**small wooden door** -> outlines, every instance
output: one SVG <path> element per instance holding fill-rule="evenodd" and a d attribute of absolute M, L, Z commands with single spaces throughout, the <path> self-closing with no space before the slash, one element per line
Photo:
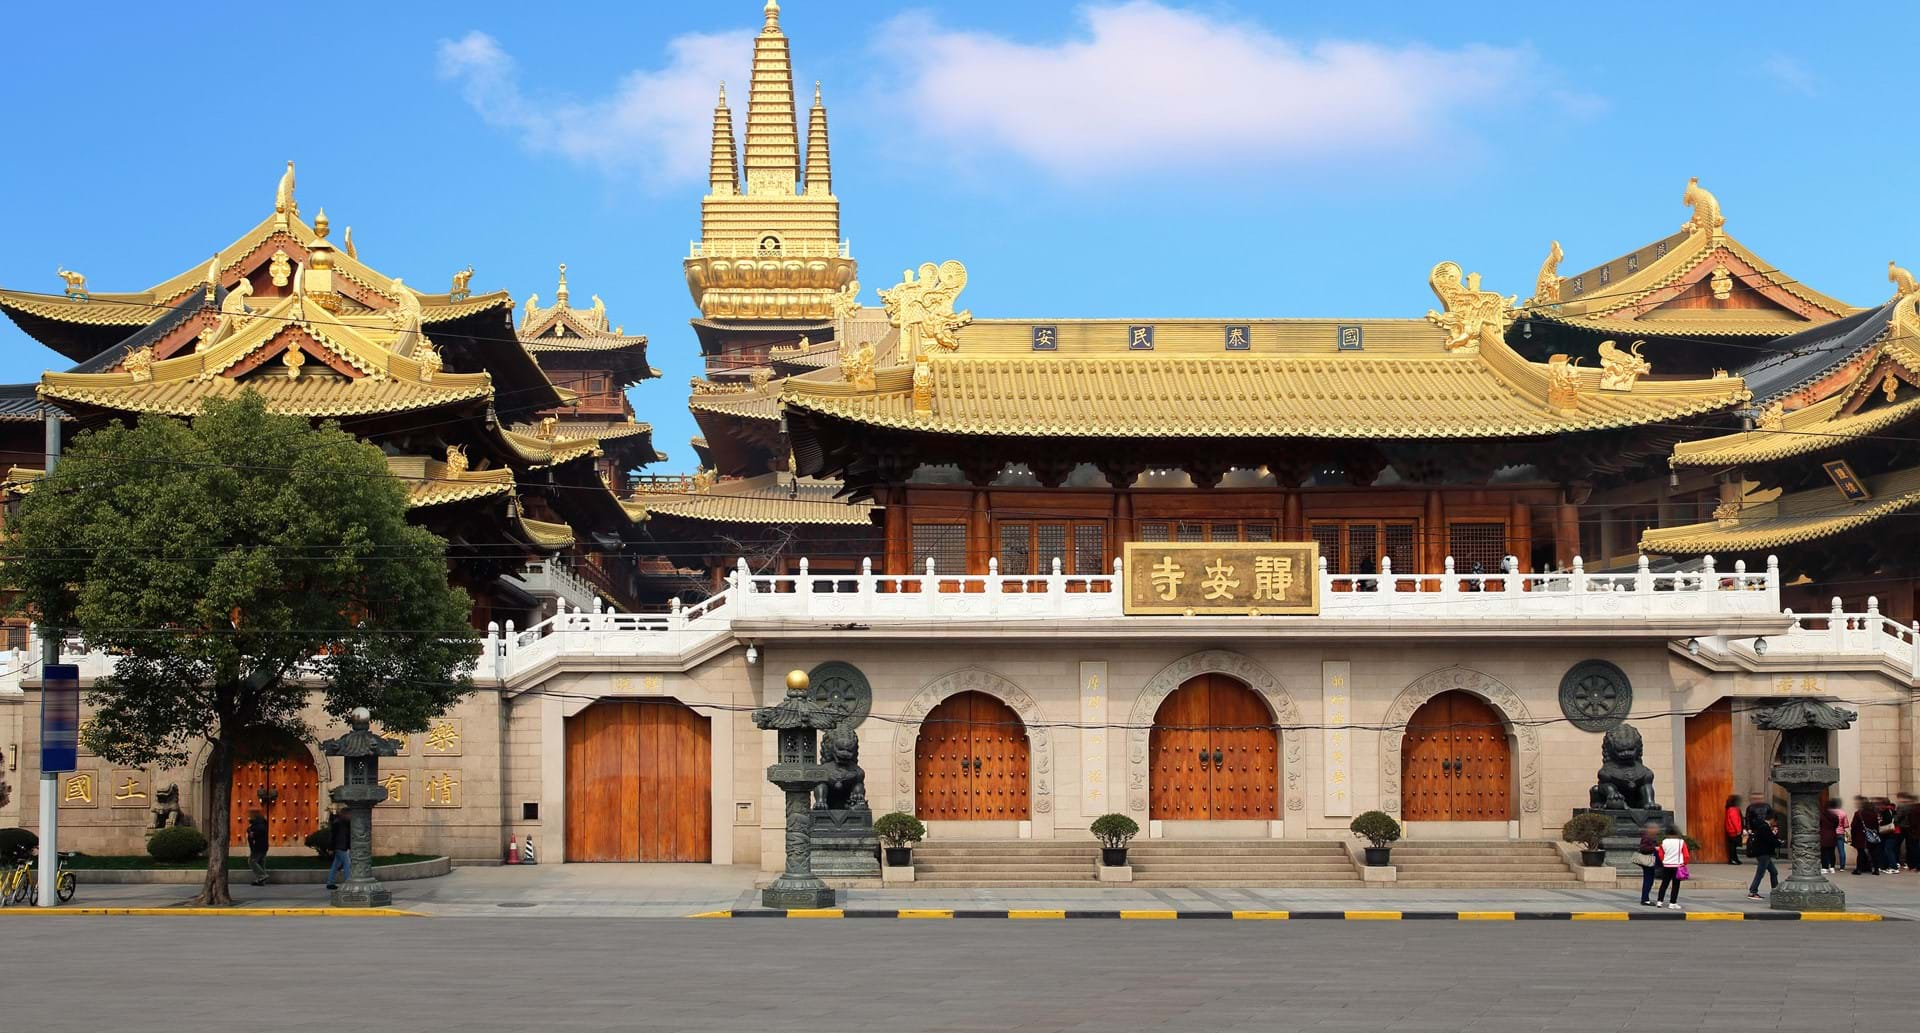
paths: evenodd
<path fill-rule="evenodd" d="M 1459 690 L 1436 695 L 1413 714 L 1404 735 L 1402 753 L 1402 811 L 1406 821 L 1508 821 L 1511 817 L 1511 752 L 1504 721 L 1498 711 L 1481 699 Z"/>
<path fill-rule="evenodd" d="M 320 779 L 309 748 L 291 737 L 280 733 L 244 734 L 236 756 L 247 758 L 235 763 L 231 784 L 230 844 L 245 846 L 247 824 L 254 808 L 261 810 L 267 818 L 271 846 L 300 845 L 306 836 L 320 827 Z"/>
<path fill-rule="evenodd" d="M 1732 700 L 1721 699 L 1701 712 L 1687 717 L 1685 729 L 1685 761 L 1687 816 L 1687 832 L 1699 845 L 1693 853 L 1702 862 L 1723 862 L 1728 860 L 1724 838 L 1723 816 L 1727 799 L 1733 792 Z"/>
<path fill-rule="evenodd" d="M 700 862 L 710 860 L 711 772 L 710 720 L 676 701 L 597 702 L 566 721 L 566 856 L 568 861 L 667 861 Z"/>
<path fill-rule="evenodd" d="M 1156 714 L 1149 741 L 1149 818 L 1156 820 L 1271 820 L 1279 817 L 1278 762 L 1278 734 L 1264 701 L 1247 686 L 1225 675 L 1207 674 L 1189 680 L 1165 699 Z"/>
<path fill-rule="evenodd" d="M 1030 748 L 1023 720 L 1005 702 L 984 693 L 968 691 L 947 698 L 929 712 L 920 729 L 915 748 L 916 815 L 924 820 L 1025 820 L 1030 816 L 1029 799 Z"/>

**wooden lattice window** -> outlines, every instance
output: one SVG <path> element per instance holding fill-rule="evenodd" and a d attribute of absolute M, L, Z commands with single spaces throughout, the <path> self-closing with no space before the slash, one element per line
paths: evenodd
<path fill-rule="evenodd" d="M 998 527 L 998 568 L 1000 573 L 1010 575 L 1049 574 L 1055 559 L 1061 560 L 1063 574 L 1095 574 L 1103 572 L 1105 567 L 1105 526 L 1099 523 L 1033 522 L 1002 522 Z"/>
<path fill-rule="evenodd" d="M 1455 572 L 1460 573 L 1480 573 L 1489 574 L 1501 572 L 1506 551 L 1506 524 L 1495 521 L 1456 521 L 1449 524 L 1449 554 L 1453 557 Z"/>
<path fill-rule="evenodd" d="M 927 559 L 933 559 L 937 573 L 964 573 L 966 569 L 966 525 L 962 523 L 914 523 L 911 529 L 911 543 L 913 559 L 913 573 L 923 573 Z"/>

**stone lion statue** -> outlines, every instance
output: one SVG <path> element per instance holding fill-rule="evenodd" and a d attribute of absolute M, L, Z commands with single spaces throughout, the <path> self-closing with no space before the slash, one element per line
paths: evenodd
<path fill-rule="evenodd" d="M 1654 787 L 1655 775 L 1643 762 L 1644 743 L 1641 735 L 1632 725 L 1621 723 L 1610 729 L 1602 740 L 1603 763 L 1598 772 L 1598 783 L 1590 790 L 1590 807 L 1601 810 L 1638 809 L 1658 809 Z"/>
<path fill-rule="evenodd" d="M 150 809 L 153 819 L 152 829 L 166 828 L 170 818 L 174 826 L 186 826 L 190 824 L 186 815 L 180 804 L 180 791 L 177 783 L 170 783 L 164 787 L 156 787 Z"/>
<path fill-rule="evenodd" d="M 855 809 L 865 806 L 864 770 L 858 765 L 859 741 L 855 729 L 846 723 L 841 723 L 826 731 L 822 737 L 821 762 L 834 773 L 821 787 L 821 804 L 831 810 Z"/>

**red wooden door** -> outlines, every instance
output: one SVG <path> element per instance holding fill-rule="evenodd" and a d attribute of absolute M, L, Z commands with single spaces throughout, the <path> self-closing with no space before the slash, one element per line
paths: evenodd
<path fill-rule="evenodd" d="M 1214 819 L 1274 820 L 1279 818 L 1278 759 L 1278 734 L 1264 701 L 1249 687 L 1225 675 L 1207 675 L 1213 765 L 1209 810 Z"/>
<path fill-rule="evenodd" d="M 915 747 L 916 815 L 925 820 L 1026 820 L 1030 814 L 1030 747 L 1023 720 L 1005 702 L 981 692 L 962 692 L 943 701 L 928 714 L 921 727 Z"/>
<path fill-rule="evenodd" d="M 710 720 L 676 701 L 597 702 L 566 721 L 566 856 L 569 861 L 708 861 L 711 856 L 711 757 Z"/>
<path fill-rule="evenodd" d="M 271 846 L 300 845 L 306 836 L 320 827 L 320 778 L 307 746 L 281 733 L 243 734 L 238 755 L 247 759 L 235 763 L 231 783 L 230 843 L 244 846 L 246 826 L 254 808 L 262 811 L 267 819 Z M 264 788 L 269 796 L 263 801 L 260 794 Z"/>
<path fill-rule="evenodd" d="M 1491 705 L 1468 693 L 1455 691 L 1436 695 L 1413 714 L 1404 735 L 1402 753 L 1402 808 L 1405 821 L 1507 821 L 1511 816 L 1511 751 L 1502 717 Z"/>
<path fill-rule="evenodd" d="M 1724 815 L 1726 799 L 1733 793 L 1732 718 L 1731 699 L 1721 699 L 1701 712 L 1687 717 L 1685 727 L 1685 750 L 1687 809 L 1687 833 L 1699 843 L 1693 855 L 1703 862 L 1724 862 L 1728 860 L 1725 842 Z"/>
<path fill-rule="evenodd" d="M 1149 817 L 1153 820 L 1205 820 L 1211 817 L 1212 780 L 1209 676 L 1200 676 L 1187 682 L 1166 697 L 1157 710 L 1149 739 Z"/>

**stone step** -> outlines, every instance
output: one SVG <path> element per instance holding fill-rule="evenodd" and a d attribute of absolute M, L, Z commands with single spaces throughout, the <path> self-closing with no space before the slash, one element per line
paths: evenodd
<path fill-rule="evenodd" d="M 1212 888 L 1276 888 L 1299 889 L 1349 889 L 1360 888 L 1363 884 L 1357 877 L 1345 880 L 1323 879 L 1217 879 L 1208 878 L 1147 879 L 1136 876 L 1132 883 L 1120 885 L 1145 888 L 1185 888 L 1189 887 Z"/>

